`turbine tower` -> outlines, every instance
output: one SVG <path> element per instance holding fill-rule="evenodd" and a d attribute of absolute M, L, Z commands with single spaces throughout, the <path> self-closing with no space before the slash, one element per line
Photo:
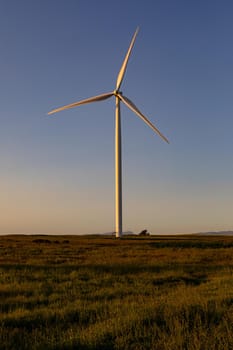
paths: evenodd
<path fill-rule="evenodd" d="M 138 116 L 155 132 L 165 141 L 169 143 L 168 139 L 146 118 L 135 105 L 130 99 L 123 95 L 120 89 L 126 70 L 128 62 L 139 28 L 137 28 L 132 39 L 124 60 L 122 65 L 118 74 L 115 90 L 111 92 L 106 93 L 96 96 L 92 97 L 61 107 L 51 110 L 48 115 L 85 104 L 100 101 L 105 100 L 115 95 L 116 106 L 115 113 L 115 227 L 116 237 L 120 238 L 122 234 L 122 168 L 121 145 L 121 122 L 120 103 L 122 102 Z"/>

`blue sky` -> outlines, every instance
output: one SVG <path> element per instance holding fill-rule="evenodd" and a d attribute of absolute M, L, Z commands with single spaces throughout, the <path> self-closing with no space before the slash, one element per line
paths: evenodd
<path fill-rule="evenodd" d="M 63 0 L 19 1 L 14 0 L 1 2 L 0 21 L 0 77 L 0 160 L 1 164 L 0 183 L 0 233 L 90 233 L 114 231 L 114 99 L 80 107 L 47 117 L 47 112 L 53 108 L 95 95 L 113 90 L 118 72 L 136 26 L 140 28 L 122 86 L 123 91 L 170 140 L 170 146 L 164 142 L 134 114 L 122 105 L 123 147 L 123 220 L 124 230 L 139 231 L 146 228 L 153 233 L 185 233 L 214 230 L 233 230 L 233 164 L 232 160 L 233 140 L 232 96 L 233 92 L 233 30 L 232 15 L 233 5 L 231 1 L 187 1 L 173 0 L 123 1 L 113 2 L 105 0 L 93 1 Z"/>

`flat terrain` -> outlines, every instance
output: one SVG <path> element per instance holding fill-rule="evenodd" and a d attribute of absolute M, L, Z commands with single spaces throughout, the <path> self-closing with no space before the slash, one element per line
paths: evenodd
<path fill-rule="evenodd" d="M 197 350 L 233 349 L 233 237 L 203 237 L 199 236 L 157 237 L 142 238 L 130 237 L 117 240 L 112 237 L 44 236 L 17 236 L 0 236 L 0 350 L 19 349 L 61 350 L 76 349 L 80 350 L 103 349 Z"/>

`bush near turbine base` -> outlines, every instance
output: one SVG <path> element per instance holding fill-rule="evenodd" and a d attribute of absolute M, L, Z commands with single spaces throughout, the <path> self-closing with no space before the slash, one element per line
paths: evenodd
<path fill-rule="evenodd" d="M 146 229 L 142 230 L 139 234 L 139 236 L 143 237 L 148 236 L 150 236 L 150 233 L 146 230 L 148 229 Z"/>
<path fill-rule="evenodd" d="M 233 349 L 233 237 L 200 237 L 194 236 L 164 237 L 152 236 L 141 239 L 136 236 L 119 240 L 109 237 L 88 236 L 84 237 L 72 236 L 0 236 L 0 350 L 55 349 L 65 350 L 72 349 L 119 349 L 192 350 Z M 49 242 L 34 242 L 38 239 L 51 241 Z"/>

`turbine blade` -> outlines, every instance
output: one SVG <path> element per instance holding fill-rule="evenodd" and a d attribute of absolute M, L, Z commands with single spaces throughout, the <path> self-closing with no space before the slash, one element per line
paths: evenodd
<path fill-rule="evenodd" d="M 76 107 L 80 105 L 89 103 L 101 101 L 110 98 L 115 93 L 111 92 L 110 93 L 106 93 L 96 96 L 85 99 L 71 104 L 67 105 L 54 109 L 47 113 L 50 115 L 54 113 L 62 111 L 68 109 Z"/>
<path fill-rule="evenodd" d="M 169 143 L 168 139 L 148 120 L 139 110 L 132 101 L 130 101 L 127 97 L 120 95 L 122 94 L 117 94 L 117 95 L 124 104 L 136 114 L 149 126 L 165 141 L 168 143 Z"/>
<path fill-rule="evenodd" d="M 120 70 L 117 79 L 116 88 L 117 92 L 120 88 L 122 81 L 123 80 L 127 65 L 131 52 L 132 48 L 133 48 L 136 37 L 139 30 L 139 28 L 137 28 L 132 39 L 126 55 Z"/>

